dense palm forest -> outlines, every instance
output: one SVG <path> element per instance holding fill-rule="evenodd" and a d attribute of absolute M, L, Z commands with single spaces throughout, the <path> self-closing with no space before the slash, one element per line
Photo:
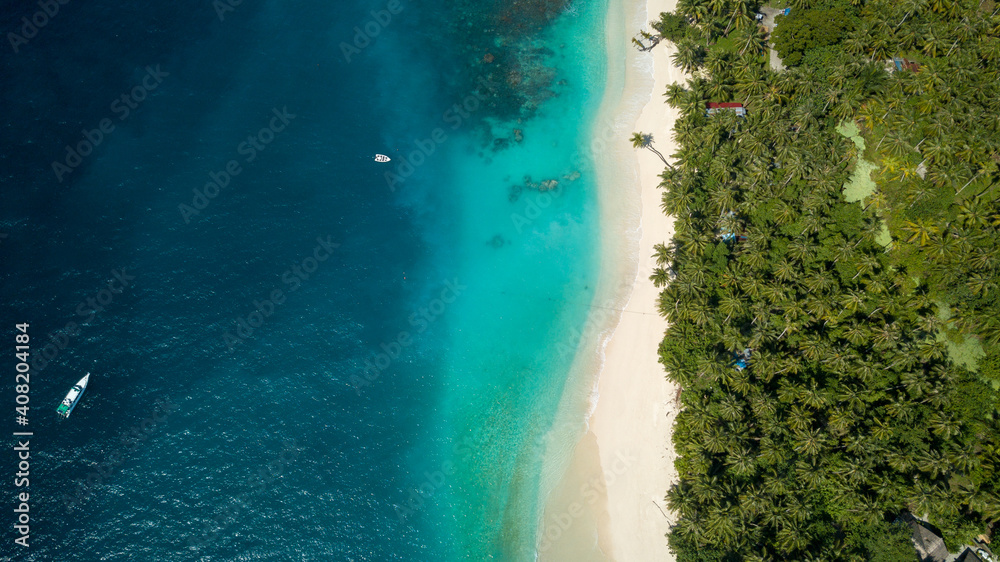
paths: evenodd
<path fill-rule="evenodd" d="M 681 147 L 663 176 L 663 211 L 676 218 L 674 240 L 658 249 L 659 310 L 671 323 L 659 350 L 669 378 L 683 389 L 673 437 L 680 480 L 666 496 L 678 518 L 668 538 L 678 560 L 914 560 L 909 528 L 893 522 L 908 512 L 938 528 L 953 551 L 1000 521 L 1000 172 L 1000 10 L 993 0 L 793 1 L 791 15 L 779 18 L 779 27 L 803 17 L 780 42 L 779 53 L 795 52 L 795 64 L 778 73 L 768 66 L 767 37 L 752 17 L 758 6 L 742 0 L 679 0 L 677 11 L 653 25 L 679 48 L 674 61 L 693 74 L 689 81 L 666 91 L 667 101 L 682 112 L 673 132 Z M 859 202 L 847 202 L 843 189 L 862 160 L 875 164 L 875 187 Z M 742 102 L 747 108 L 746 118 L 729 111 L 706 112 L 707 102 Z M 837 132 L 837 127 L 854 122 L 864 142 L 856 143 Z M 890 71 L 885 60 L 895 56 L 918 63 Z M 833 29 L 817 29 L 830 9 L 839 13 Z"/>

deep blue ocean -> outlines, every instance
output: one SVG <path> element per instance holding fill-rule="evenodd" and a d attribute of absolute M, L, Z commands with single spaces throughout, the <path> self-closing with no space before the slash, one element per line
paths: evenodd
<path fill-rule="evenodd" d="M 3 521 L 0 559 L 49 561 L 188 560 L 532 560 L 544 496 L 540 476 L 545 434 L 552 425 L 598 274 L 596 184 L 586 145 L 604 84 L 603 0 L 339 0 L 335 2 L 267 0 L 143 2 L 46 0 L 2 3 L 0 177 L 0 345 L 7 373 L 0 398 L 10 445 L 0 461 Z M 18 323 L 28 323 L 31 371 L 27 425 L 16 423 L 15 337 Z M 58 420 L 54 409 L 68 389 L 89 370 L 90 386 L 69 420 Z M 31 431 L 29 483 L 16 484 L 18 431 Z M 28 548 L 16 544 L 18 493 L 30 493 Z M 393 158 L 385 165 L 372 160 L 377 152 Z"/>

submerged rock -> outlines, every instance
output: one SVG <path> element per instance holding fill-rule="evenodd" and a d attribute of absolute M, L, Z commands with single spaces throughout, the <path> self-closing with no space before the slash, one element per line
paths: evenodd
<path fill-rule="evenodd" d="M 538 183 L 532 181 L 530 176 L 524 176 L 524 187 L 541 192 L 551 191 L 559 189 L 559 179 L 551 179 L 543 180 Z"/>

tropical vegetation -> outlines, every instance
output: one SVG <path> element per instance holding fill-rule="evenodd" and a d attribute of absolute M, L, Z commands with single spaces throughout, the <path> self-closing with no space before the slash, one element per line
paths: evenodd
<path fill-rule="evenodd" d="M 645 148 L 654 153 L 667 167 L 671 166 L 662 153 L 653 146 L 653 138 L 651 134 L 639 132 L 634 132 L 630 140 L 634 148 L 639 149 Z"/>
<path fill-rule="evenodd" d="M 658 350 L 669 379 L 681 387 L 681 407 L 673 432 L 679 482 L 667 492 L 667 503 L 677 516 L 668 539 L 679 560 L 906 560 L 908 529 L 895 522 L 908 512 L 938 528 L 953 551 L 1000 521 L 1000 204 L 996 198 L 1000 181 L 1000 20 L 994 0 L 855 0 L 842 6 L 856 15 L 842 42 L 802 44 L 799 63 L 780 73 L 768 68 L 767 35 L 751 18 L 758 6 L 744 0 L 678 0 L 677 13 L 690 23 L 676 43 L 675 63 L 692 73 L 686 84 L 668 87 L 666 100 L 681 112 L 672 132 L 680 147 L 662 176 L 662 209 L 675 220 L 675 238 L 657 248 L 653 280 L 662 290 L 657 307 L 671 324 Z M 874 190 L 861 202 L 847 202 L 842 188 L 862 158 L 877 165 Z M 706 112 L 706 102 L 744 103 L 745 119 L 730 111 Z M 837 132 L 838 125 L 857 122 L 863 142 L 855 143 Z M 893 56 L 919 62 L 918 70 L 886 62 Z M 795 8 L 809 16 L 809 2 L 797 2 Z"/>
<path fill-rule="evenodd" d="M 823 4 L 799 11 L 789 16 L 780 15 L 776 17 L 776 26 L 772 35 L 774 47 L 785 65 L 798 65 L 806 51 L 837 44 L 857 25 L 859 19 L 856 8 L 847 3 L 826 0 Z"/>

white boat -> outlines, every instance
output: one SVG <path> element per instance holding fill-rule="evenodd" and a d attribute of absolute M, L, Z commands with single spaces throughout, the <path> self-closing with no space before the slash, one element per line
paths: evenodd
<path fill-rule="evenodd" d="M 70 390 L 57 409 L 57 414 L 64 418 L 68 418 L 80 399 L 88 384 L 90 373 L 87 373 L 84 377 L 77 382 Z"/>
<path fill-rule="evenodd" d="M 387 156 L 383 154 L 376 154 L 374 158 L 375 161 L 378 162 L 382 163 L 389 162 L 391 159 Z"/>

